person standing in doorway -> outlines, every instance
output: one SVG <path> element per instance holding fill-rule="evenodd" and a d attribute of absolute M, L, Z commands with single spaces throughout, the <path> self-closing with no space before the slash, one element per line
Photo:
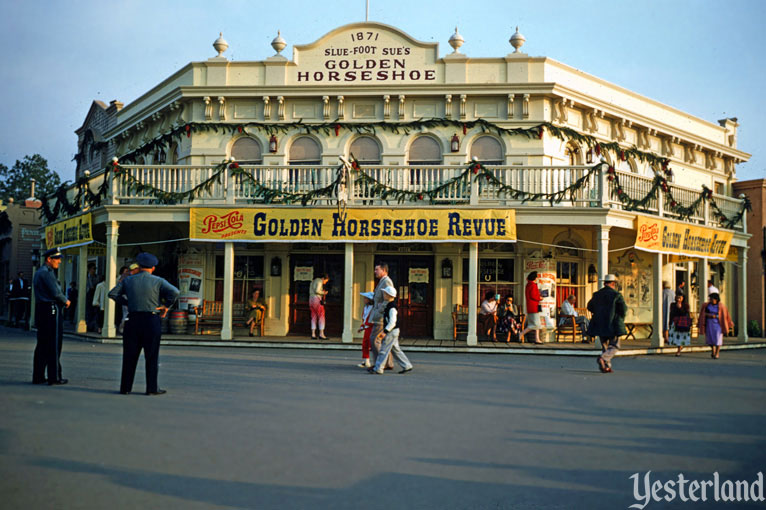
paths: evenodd
<path fill-rule="evenodd" d="M 538 275 L 537 271 L 532 271 L 527 277 L 527 283 L 525 289 L 526 311 L 527 309 L 526 328 L 520 334 L 520 342 L 524 344 L 526 332 L 535 331 L 535 344 L 543 344 L 539 337 L 539 330 L 541 326 L 540 309 L 540 302 L 542 298 L 540 294 L 539 289 L 535 281 Z"/>
<path fill-rule="evenodd" d="M 394 282 L 389 276 L 389 267 L 387 263 L 383 262 L 378 262 L 374 268 L 374 275 L 378 282 L 373 293 L 373 308 L 370 317 L 370 321 L 373 325 L 371 332 L 371 342 L 370 346 L 372 354 L 372 364 L 376 363 L 380 352 L 382 340 L 381 332 L 383 331 L 384 319 L 384 314 L 387 303 L 384 294 L 383 289 L 387 287 L 395 288 Z M 387 369 L 393 369 L 393 360 L 388 357 L 383 366 Z"/>
<path fill-rule="evenodd" d="M 96 285 L 92 303 L 94 310 L 94 314 L 96 322 L 96 330 L 99 334 L 102 332 L 102 328 L 104 324 L 104 316 L 106 292 L 105 285 L 105 277 L 102 275 L 99 279 L 99 283 Z"/>
<path fill-rule="evenodd" d="M 707 281 L 707 289 L 708 295 L 715 293 L 720 295 L 720 290 L 713 284 L 713 280 L 712 279 Z"/>
<path fill-rule="evenodd" d="M 686 286 L 686 282 L 682 280 L 678 284 L 675 291 L 676 295 L 680 295 L 684 296 L 684 299 L 688 301 L 687 297 Z"/>
<path fill-rule="evenodd" d="M 605 373 L 612 372 L 611 361 L 620 348 L 619 337 L 626 334 L 624 321 L 627 311 L 627 307 L 622 296 L 617 290 L 617 277 L 613 274 L 607 274 L 604 279 L 604 287 L 598 291 L 594 293 L 587 306 L 592 315 L 592 319 L 588 331 L 588 336 L 599 336 L 602 344 L 602 353 L 597 359 L 600 370 Z"/>
<path fill-rule="evenodd" d="M 703 305 L 698 321 L 699 332 L 704 332 L 707 344 L 711 346 L 711 357 L 718 360 L 723 340 L 723 336 L 726 335 L 733 329 L 734 325 L 727 307 L 720 302 L 720 296 L 717 292 L 709 295 L 708 302 Z"/>
<path fill-rule="evenodd" d="M 325 272 L 319 277 L 314 279 L 311 284 L 310 291 L 309 305 L 311 314 L 311 339 L 317 339 L 316 331 L 319 330 L 319 339 L 327 339 L 324 333 L 325 327 L 325 310 L 324 301 L 328 291 L 323 287 L 329 282 L 329 277 Z"/>
<path fill-rule="evenodd" d="M 71 304 L 62 291 L 55 273 L 61 263 L 62 255 L 58 248 L 51 248 L 43 254 L 44 266 L 34 274 L 33 284 L 36 302 L 35 307 L 35 317 L 37 328 L 37 344 L 34 352 L 33 371 L 33 384 L 63 385 L 69 381 L 63 378 L 60 361 L 60 357 L 63 340 L 63 309 L 68 308 Z"/>
<path fill-rule="evenodd" d="M 90 331 L 95 331 L 97 319 L 94 316 L 95 310 L 92 304 L 95 292 L 95 288 L 98 283 L 98 278 L 96 274 L 96 265 L 93 261 L 87 264 L 86 287 L 86 300 L 85 304 L 87 329 Z"/>
<path fill-rule="evenodd" d="M 118 302 L 127 301 L 129 312 L 129 325 L 124 331 L 122 374 L 120 388 L 120 394 L 129 394 L 132 390 L 136 367 L 141 351 L 143 348 L 146 368 L 146 395 L 160 395 L 167 392 L 158 387 L 158 360 L 161 336 L 161 320 L 178 298 L 179 290 L 164 279 L 152 274 L 158 263 L 158 259 L 150 253 L 142 252 L 136 258 L 140 270 L 139 273 L 123 280 L 110 290 L 108 297 Z"/>
<path fill-rule="evenodd" d="M 24 277 L 24 272 L 17 272 L 17 277 L 11 281 L 9 291 L 9 299 L 11 319 L 13 327 L 26 327 L 28 330 L 30 295 L 31 295 L 29 282 Z"/>

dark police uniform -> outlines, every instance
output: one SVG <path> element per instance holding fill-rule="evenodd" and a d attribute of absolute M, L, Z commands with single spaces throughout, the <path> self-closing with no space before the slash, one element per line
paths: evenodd
<path fill-rule="evenodd" d="M 46 368 L 48 385 L 66 383 L 62 378 L 60 359 L 63 337 L 63 308 L 66 304 L 67 299 L 60 286 L 53 269 L 46 264 L 34 274 L 33 285 L 36 302 L 35 307 L 35 318 L 37 329 L 37 344 L 34 352 L 33 369 L 33 383 L 40 384 L 46 382 Z M 61 258 L 61 253 L 56 249 L 52 249 L 45 252 L 43 256 L 45 261 L 49 257 Z"/>
<path fill-rule="evenodd" d="M 158 388 L 158 359 L 161 335 L 161 320 L 157 309 L 160 305 L 171 306 L 178 298 L 179 290 L 164 279 L 141 270 L 138 274 L 127 277 L 116 285 L 108 294 L 110 298 L 121 304 L 127 302 L 130 320 L 126 322 L 123 334 L 123 360 L 120 393 L 131 393 L 138 359 L 142 348 L 144 352 L 146 371 L 146 394 L 162 393 Z M 141 267 L 153 267 L 157 265 L 157 258 L 147 253 L 142 253 L 136 258 Z"/>

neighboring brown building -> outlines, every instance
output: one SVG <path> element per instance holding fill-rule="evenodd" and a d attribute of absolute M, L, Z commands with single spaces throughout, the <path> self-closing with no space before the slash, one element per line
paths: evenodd
<path fill-rule="evenodd" d="M 1 205 L 0 218 L 0 284 L 2 288 L 0 295 L 0 316 L 6 317 L 8 310 L 8 297 L 7 293 L 11 279 L 15 278 L 19 271 L 23 272 L 25 278 L 31 282 L 32 276 L 32 270 L 31 251 L 35 248 L 40 248 L 40 229 L 41 222 L 39 209 L 40 201 L 28 201 L 20 203 L 12 203 Z"/>
<path fill-rule="evenodd" d="M 748 286 L 747 290 L 748 304 L 747 314 L 748 322 L 755 319 L 760 324 L 762 331 L 766 328 L 766 209 L 763 205 L 766 201 L 766 178 L 737 182 L 732 185 L 736 195 L 742 193 L 748 196 L 752 203 L 753 209 L 747 216 L 747 232 L 753 236 L 749 242 L 749 247 L 747 257 L 747 278 Z"/>

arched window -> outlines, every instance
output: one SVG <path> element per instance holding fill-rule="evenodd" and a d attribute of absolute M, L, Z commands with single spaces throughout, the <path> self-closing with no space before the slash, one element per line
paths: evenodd
<path fill-rule="evenodd" d="M 364 136 L 356 139 L 352 142 L 349 148 L 349 152 L 361 163 L 369 165 L 377 165 L 381 164 L 381 153 L 379 144 L 377 143 L 375 139 L 369 136 Z"/>
<path fill-rule="evenodd" d="M 294 165 L 319 165 L 321 162 L 321 149 L 318 143 L 313 138 L 306 136 L 302 136 L 295 139 L 290 146 L 289 155 L 289 164 Z"/>
<path fill-rule="evenodd" d="M 567 158 L 568 165 L 573 166 L 578 165 L 582 165 L 582 153 L 579 147 L 571 142 L 567 144 L 565 151 Z"/>
<path fill-rule="evenodd" d="M 471 146 L 471 151 L 470 155 L 472 159 L 476 158 L 476 160 L 484 164 L 498 165 L 502 165 L 504 161 L 503 149 L 501 143 L 494 137 L 487 135 L 482 135 L 475 139 Z"/>
<path fill-rule="evenodd" d="M 442 164 L 442 150 L 440 144 L 433 138 L 429 136 L 418 136 L 412 143 L 409 150 L 409 165 L 438 165 Z"/>
<path fill-rule="evenodd" d="M 260 143 L 256 139 L 248 137 L 242 137 L 235 141 L 231 148 L 231 155 L 238 163 L 247 164 L 258 164 L 262 163 L 262 152 Z"/>

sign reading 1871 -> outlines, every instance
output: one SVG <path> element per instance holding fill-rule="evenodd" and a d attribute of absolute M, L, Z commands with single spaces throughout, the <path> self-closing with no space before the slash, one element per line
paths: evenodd
<path fill-rule="evenodd" d="M 437 81 L 437 68 L 435 64 L 438 46 L 434 43 L 422 43 L 391 27 L 376 23 L 359 23 L 346 26 L 328 34 L 315 43 L 295 47 L 294 59 L 297 65 L 293 79 L 298 83 L 341 83 L 424 82 Z"/>

